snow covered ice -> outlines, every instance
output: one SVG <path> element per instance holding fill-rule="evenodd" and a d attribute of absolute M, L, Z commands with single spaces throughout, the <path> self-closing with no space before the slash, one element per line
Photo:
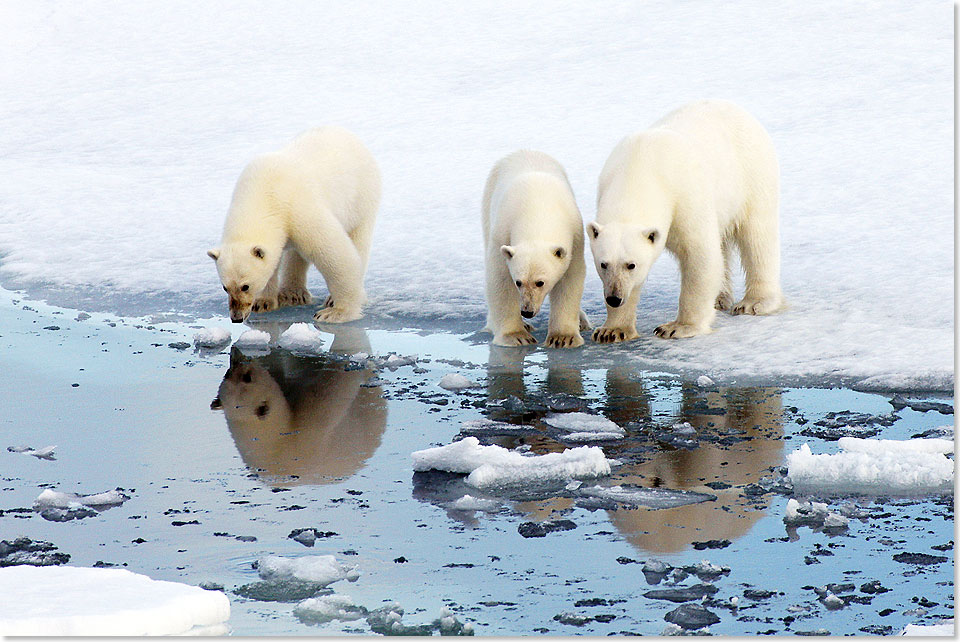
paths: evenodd
<path fill-rule="evenodd" d="M 34 503 L 35 508 L 68 508 L 77 504 L 85 506 L 102 508 L 119 505 L 131 498 L 119 489 L 88 495 L 82 495 L 45 489 L 37 498 Z"/>
<path fill-rule="evenodd" d="M 193 339 L 194 345 L 199 348 L 205 348 L 209 349 L 221 347 L 230 342 L 231 338 L 231 334 L 228 330 L 217 327 L 206 328 L 194 334 Z"/>
<path fill-rule="evenodd" d="M 797 492 L 805 493 L 911 495 L 952 492 L 955 463 L 944 455 L 953 451 L 953 441 L 940 439 L 917 439 L 905 441 L 841 438 L 838 442 L 841 452 L 833 454 L 814 454 L 806 443 L 787 456 L 788 476 Z"/>
<path fill-rule="evenodd" d="M 342 123 L 369 145 L 383 172 L 384 186 L 366 284 L 370 315 L 477 326 L 485 313 L 479 210 L 484 177 L 494 161 L 517 146 L 543 149 L 564 163 L 586 221 L 593 219 L 597 174 L 615 142 L 691 98 L 723 97 L 743 105 L 769 129 L 780 157 L 783 288 L 791 307 L 776 316 L 749 318 L 719 314 L 714 333 L 685 342 L 653 338 L 652 328 L 673 318 L 680 284 L 675 263 L 666 256 L 656 263 L 642 294 L 635 357 L 643 367 L 713 377 L 782 377 L 811 382 L 828 378 L 871 388 L 953 389 L 953 120 L 952 11 L 950 3 L 861 0 L 777 6 L 754 0 L 696 11 L 669 0 L 605 3 L 601 12 L 575 3 L 542 7 L 481 1 L 466 7 L 435 1 L 412 8 L 399 4 L 300 7 L 296 20 L 253 3 L 111 7 L 32 2 L 4 12 L 0 52 L 2 57 L 0 111 L 3 118 L 0 199 L 0 281 L 38 296 L 121 313 L 181 311 L 202 316 L 225 314 L 227 303 L 206 250 L 217 240 L 235 181 L 245 162 L 314 124 Z M 604 311 L 598 276 L 590 269 L 583 306 L 594 317 Z M 314 270 L 308 284 L 320 301 L 325 288 Z"/>
<path fill-rule="evenodd" d="M 360 576 L 355 567 L 341 564 L 333 555 L 305 556 L 292 558 L 271 555 L 263 557 L 258 560 L 258 570 L 260 578 L 265 581 L 277 581 L 290 579 L 315 583 L 325 586 L 340 580 L 354 581 Z"/>
<path fill-rule="evenodd" d="M 476 487 L 600 477 L 610 473 L 610 461 L 606 459 L 601 448 L 584 446 L 568 449 L 562 452 L 539 455 L 525 455 L 494 445 L 482 446 L 476 437 L 467 437 L 449 445 L 417 451 L 411 454 L 414 471 L 437 470 L 467 474 L 466 483 Z"/>
<path fill-rule="evenodd" d="M 175 635 L 203 629 L 207 634 L 223 635 L 229 632 L 225 624 L 230 615 L 229 599 L 221 591 L 210 591 L 181 583 L 157 580 L 121 569 L 85 568 L 65 566 L 14 566 L 0 569 L 0 594 L 6 597 L 0 601 L 0 634 L 7 636 L 23 635 L 62 636 L 86 635 L 108 636 Z"/>
<path fill-rule="evenodd" d="M 328 336 L 309 323 L 294 323 L 279 336 L 278 345 L 282 348 L 292 352 L 312 354 L 318 354 L 324 352 Z"/>
<path fill-rule="evenodd" d="M 550 414 L 543 418 L 543 422 L 550 426 L 566 432 L 561 438 L 565 441 L 601 441 L 622 439 L 626 434 L 623 428 L 603 416 L 579 412 L 563 413 Z"/>
<path fill-rule="evenodd" d="M 438 386 L 446 390 L 457 391 L 479 387 L 479 384 L 457 373 L 449 373 L 444 375 L 438 383 Z"/>
<path fill-rule="evenodd" d="M 258 330 L 252 329 L 244 332 L 239 336 L 234 345 L 242 350 L 251 351 L 264 351 L 269 349 L 269 345 L 271 341 L 271 337 L 269 333 Z"/>

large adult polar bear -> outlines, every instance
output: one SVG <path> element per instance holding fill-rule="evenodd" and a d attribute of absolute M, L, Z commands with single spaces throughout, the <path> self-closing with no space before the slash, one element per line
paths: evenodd
<path fill-rule="evenodd" d="M 624 138 L 610 154 L 599 178 L 596 222 L 588 223 L 588 235 L 597 270 L 603 283 L 607 312 L 606 322 L 593 333 L 595 342 L 616 342 L 636 338 L 636 305 L 651 266 L 665 247 L 677 257 L 681 275 L 681 289 L 677 319 L 657 327 L 654 333 L 663 338 L 683 338 L 710 332 L 716 309 L 730 309 L 733 299 L 730 262 L 733 245 L 738 247 L 746 278 L 746 295 L 732 307 L 732 314 L 771 314 L 781 308 L 779 233 L 778 227 L 779 171 L 775 151 L 769 135 L 751 115 L 731 102 L 714 100 L 692 103 L 670 113 L 647 130 Z"/>
<path fill-rule="evenodd" d="M 330 296 L 314 318 L 319 322 L 338 323 L 359 319 L 366 299 L 363 283 L 380 195 L 380 174 L 372 155 L 353 134 L 339 127 L 322 127 L 306 131 L 281 150 L 258 157 L 248 164 L 238 180 L 224 227 L 220 247 L 207 253 L 215 260 L 222 285 L 229 296 L 230 320 L 242 323 L 252 311 L 268 311 L 282 306 L 308 304 L 312 298 L 305 285 L 309 264 L 315 265 L 326 281 Z"/>
<path fill-rule="evenodd" d="M 549 155 L 535 151 L 521 150 L 507 156 L 496 163 L 488 176 L 483 197 L 482 221 L 485 250 L 486 287 L 488 310 L 486 330 L 494 333 L 494 344 L 508 346 L 536 344 L 536 340 L 521 317 L 530 319 L 537 314 L 546 296 L 550 296 L 550 315 L 545 346 L 560 348 L 578 347 L 584 343 L 579 331 L 590 327 L 580 307 L 585 275 L 583 223 L 564 169 Z"/>

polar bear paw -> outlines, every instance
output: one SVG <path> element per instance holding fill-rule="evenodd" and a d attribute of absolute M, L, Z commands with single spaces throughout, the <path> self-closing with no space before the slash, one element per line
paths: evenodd
<path fill-rule="evenodd" d="M 545 341 L 545 347 L 550 348 L 575 348 L 583 345 L 584 341 L 579 333 L 575 333 L 553 332 L 548 334 Z"/>
<path fill-rule="evenodd" d="M 252 305 L 251 312 L 267 312 L 279 308 L 278 299 L 276 296 L 267 296 L 263 297 L 257 298 Z"/>
<path fill-rule="evenodd" d="M 509 346 L 516 346 L 533 345 L 538 342 L 535 338 L 526 328 L 522 330 L 497 336 L 494 340 L 494 345 Z"/>
<path fill-rule="evenodd" d="M 277 297 L 279 306 L 296 306 L 310 304 L 312 301 L 312 297 L 306 288 L 296 287 L 289 287 L 280 289 Z"/>
<path fill-rule="evenodd" d="M 745 297 L 731 309 L 731 314 L 736 315 L 746 314 L 755 315 L 767 315 L 772 314 L 778 311 L 782 305 L 782 301 L 780 297 L 769 296 L 760 298 L 749 297 Z"/>
<path fill-rule="evenodd" d="M 361 309 L 348 309 L 333 307 L 325 307 L 314 314 L 314 321 L 322 323 L 343 323 L 360 319 L 363 315 Z"/>
<path fill-rule="evenodd" d="M 657 336 L 666 339 L 670 339 L 687 338 L 710 332 L 711 331 L 692 324 L 685 324 L 675 321 L 659 325 L 654 331 Z"/>
<path fill-rule="evenodd" d="M 723 311 L 730 310 L 733 304 L 733 297 L 731 292 L 723 291 L 718 296 L 715 303 L 715 309 Z"/>
<path fill-rule="evenodd" d="M 601 343 L 616 343 L 631 340 L 640 337 L 635 327 L 614 327 L 602 326 L 594 330 L 592 337 L 594 342 Z"/>

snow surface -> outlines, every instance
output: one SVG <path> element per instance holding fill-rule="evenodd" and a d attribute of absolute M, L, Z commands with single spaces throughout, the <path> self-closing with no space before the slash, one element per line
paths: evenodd
<path fill-rule="evenodd" d="M 479 384 L 457 373 L 448 373 L 443 376 L 438 383 L 438 386 L 444 389 L 452 391 L 458 391 L 466 389 L 475 388 L 479 387 Z"/>
<path fill-rule="evenodd" d="M 65 566 L 14 566 L 0 569 L 0 595 L 5 596 L 0 602 L 0 636 L 24 635 L 63 636 L 83 635 L 108 636 L 172 635 L 190 632 L 196 627 L 210 627 L 226 622 L 230 615 L 229 599 L 221 591 L 208 591 L 198 587 L 174 582 L 156 580 L 122 569 L 88 568 Z"/>
<path fill-rule="evenodd" d="M 467 437 L 449 445 L 417 451 L 411 454 L 415 471 L 437 470 L 468 474 L 465 482 L 476 487 L 537 482 L 548 482 L 560 480 L 594 478 L 610 474 L 611 461 L 605 458 L 601 448 L 584 446 L 542 455 L 526 455 L 494 445 L 482 446 L 476 437 Z"/>
<path fill-rule="evenodd" d="M 334 122 L 350 128 L 369 146 L 382 169 L 384 188 L 367 278 L 370 314 L 481 327 L 485 310 L 479 208 L 485 176 L 496 159 L 520 147 L 543 149 L 565 164 L 585 220 L 593 220 L 597 173 L 616 142 L 683 103 L 706 97 L 728 98 L 754 113 L 771 133 L 781 161 L 783 286 L 791 308 L 768 318 L 718 316 L 713 335 L 669 342 L 653 337 L 653 327 L 674 318 L 680 285 L 674 260 L 664 257 L 655 265 L 642 295 L 636 358 L 648 368 L 710 374 L 717 381 L 744 376 L 841 381 L 861 386 L 953 390 L 953 16 L 951 3 L 872 0 L 789 2 L 707 0 L 693 5 L 666 0 L 603 3 L 531 2 L 301 3 L 266 13 L 258 2 L 64 3 L 41 0 L 0 6 L 0 176 L 0 282 L 66 305 L 141 314 L 179 310 L 202 316 L 226 313 L 226 299 L 206 250 L 217 244 L 235 180 L 250 157 L 279 147 L 308 126 Z M 599 322 L 604 310 L 598 276 L 589 268 L 583 307 Z M 326 287 L 313 269 L 309 286 L 320 301 Z"/>
<path fill-rule="evenodd" d="M 926 636 L 955 637 L 955 623 L 954 618 L 949 618 L 935 624 L 926 625 L 912 624 L 907 625 L 899 634 L 905 636 Z"/>
<path fill-rule="evenodd" d="M 206 328 L 193 335 L 193 340 L 196 347 L 203 348 L 216 348 L 224 345 L 231 340 L 231 334 L 229 330 L 217 327 Z"/>
<path fill-rule="evenodd" d="M 360 577 L 354 566 L 342 565 L 333 555 L 306 556 L 291 558 L 270 555 L 258 559 L 258 570 L 260 578 L 266 581 L 276 581 L 293 579 L 318 583 L 325 586 L 340 580 L 354 581 Z"/>
<path fill-rule="evenodd" d="M 325 351 L 325 346 L 328 336 L 309 323 L 294 323 L 279 336 L 278 345 L 282 348 L 292 352 L 305 353 L 321 353 Z"/>
<path fill-rule="evenodd" d="M 953 492 L 954 462 L 943 454 L 953 451 L 953 441 L 939 439 L 898 441 L 894 440 L 871 440 L 842 437 L 838 442 L 841 452 L 833 454 L 813 454 L 807 444 L 787 455 L 788 476 L 797 492 L 808 493 L 910 495 Z"/>

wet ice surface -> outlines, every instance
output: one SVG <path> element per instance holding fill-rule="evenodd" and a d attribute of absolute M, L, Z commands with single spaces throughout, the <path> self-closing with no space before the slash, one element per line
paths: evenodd
<path fill-rule="evenodd" d="M 75 322 L 76 312 L 3 298 L 0 309 L 4 365 L 19 375 L 0 381 L 3 397 L 20 401 L 7 407 L 2 420 L 6 444 L 58 445 L 53 462 L 0 449 L 0 565 L 27 562 L 88 567 L 114 565 L 152 578 L 222 589 L 230 599 L 233 634 L 437 633 L 602 635 L 625 632 L 653 635 L 707 623 L 714 635 L 828 631 L 834 634 L 897 633 L 909 624 L 933 625 L 953 613 L 953 495 L 938 493 L 913 497 L 791 494 L 786 456 L 808 443 L 812 455 L 834 455 L 866 426 L 883 440 L 950 439 L 941 427 L 953 420 L 942 405 L 953 399 L 821 389 L 725 387 L 648 372 L 593 345 L 573 352 L 497 349 L 474 337 L 406 330 L 320 327 L 323 350 L 301 356 L 275 347 L 287 323 L 251 322 L 248 326 L 268 334 L 271 351 L 190 350 L 193 335 L 205 327 L 230 327 L 222 317 L 190 326 L 94 316 Z M 623 430 L 623 437 L 589 444 L 613 462 L 609 474 L 593 480 L 551 479 L 517 485 L 471 486 L 462 472 L 414 472 L 410 454 L 471 439 L 527 458 L 559 453 L 584 444 L 564 441 L 576 412 L 602 418 Z M 86 497 L 114 488 L 130 499 L 83 519 L 50 522 L 33 509 L 38 497 Z M 436 383 L 452 373 L 481 386 L 450 392 Z M 819 436 L 802 433 L 813 426 L 828 431 Z M 296 576 L 309 567 L 320 575 Z"/>

